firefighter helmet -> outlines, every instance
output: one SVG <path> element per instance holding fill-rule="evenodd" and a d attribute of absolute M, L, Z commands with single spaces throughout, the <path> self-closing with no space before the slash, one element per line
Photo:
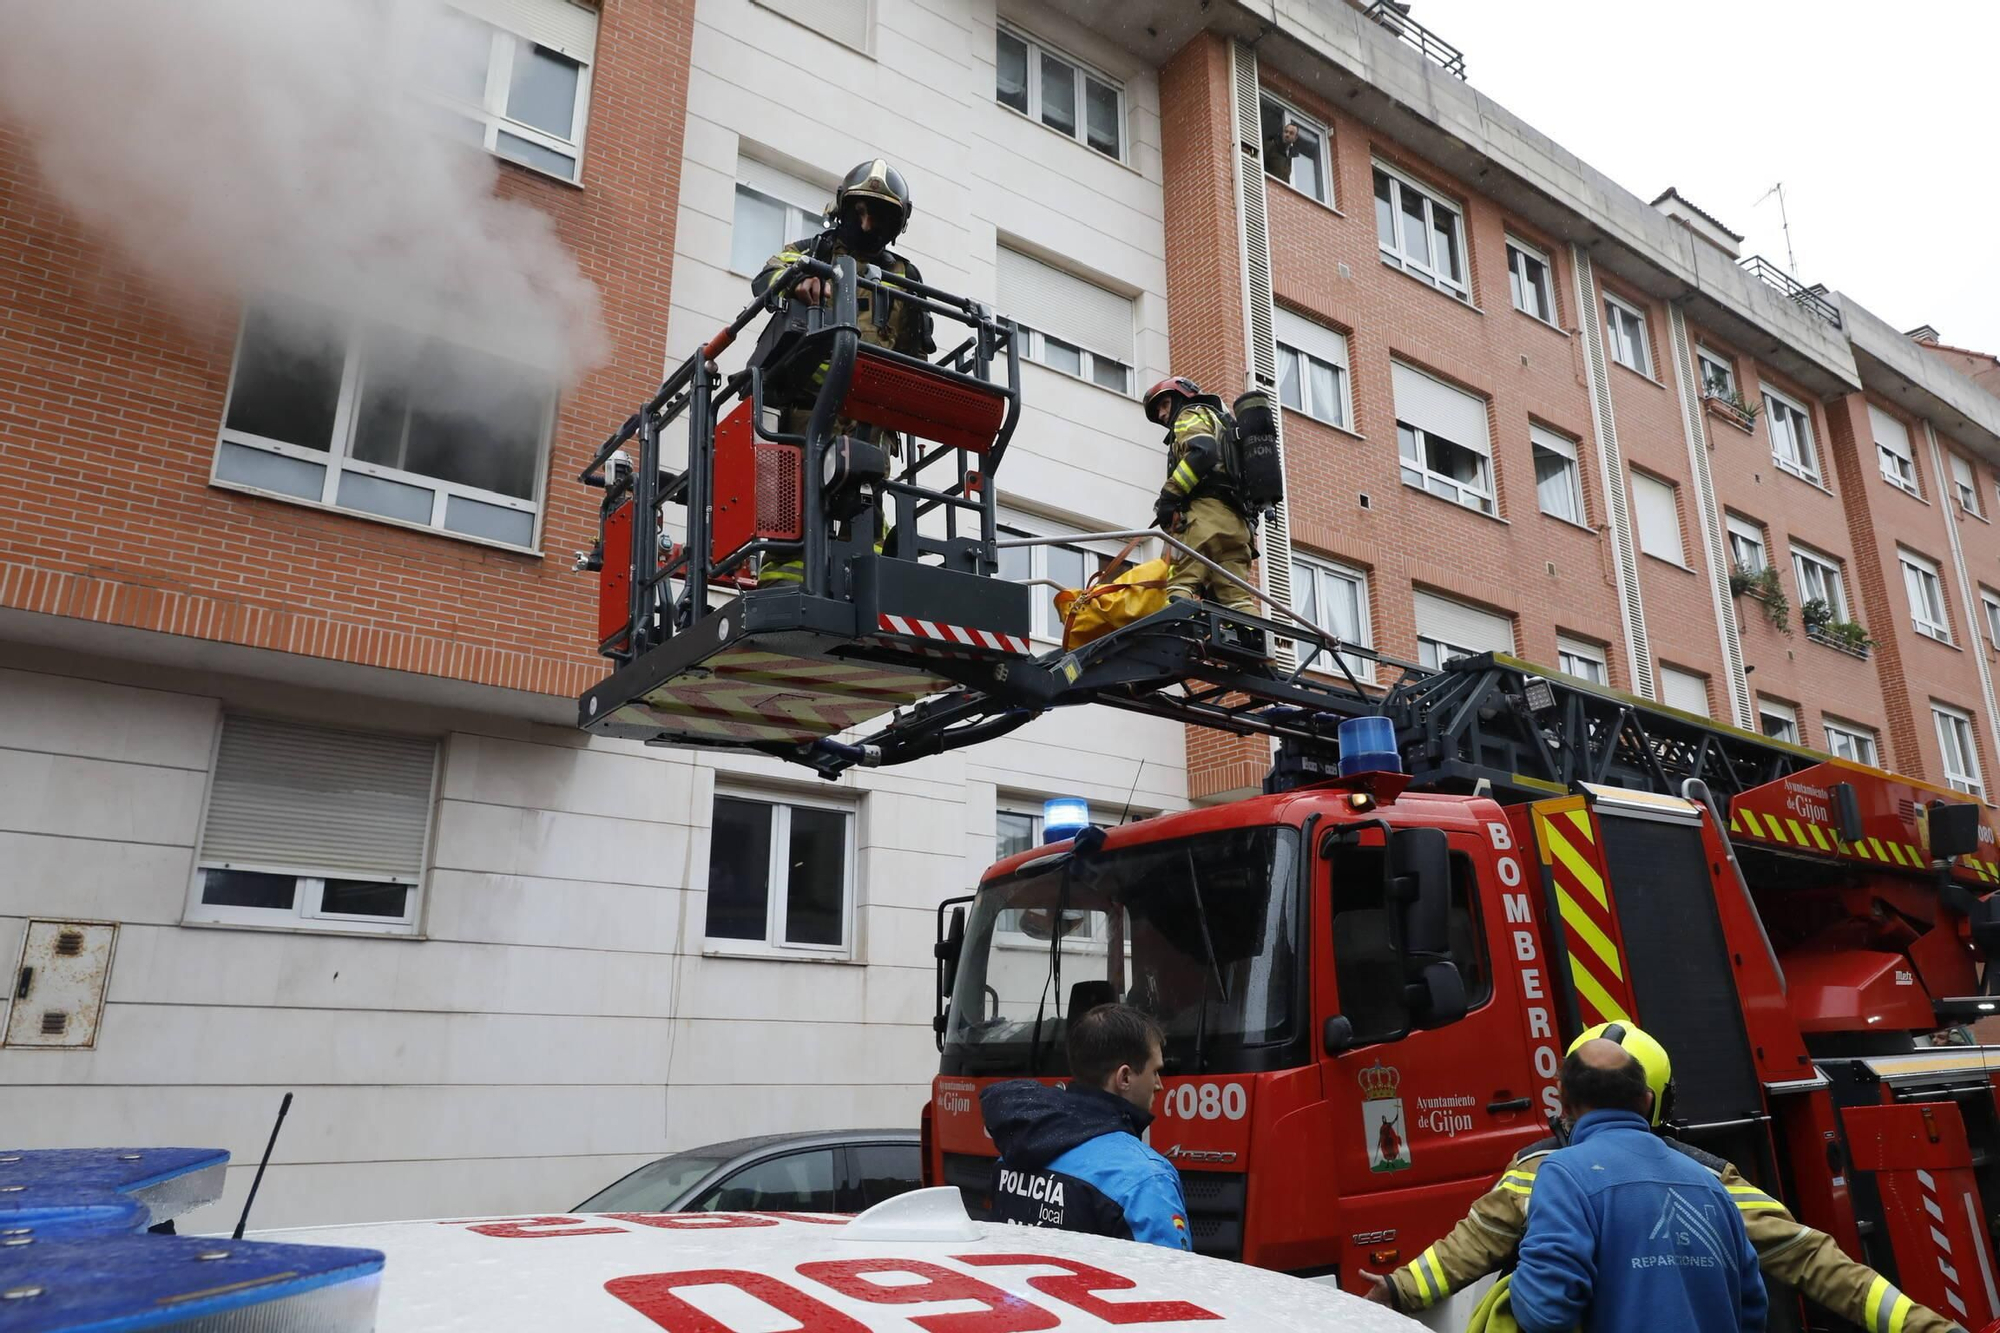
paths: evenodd
<path fill-rule="evenodd" d="M 910 192 L 903 176 L 884 159 L 876 158 L 857 165 L 846 174 L 836 192 L 832 210 L 836 220 L 844 216 L 851 201 L 872 201 L 886 208 L 870 210 L 889 223 L 887 230 L 875 232 L 884 247 L 894 241 L 908 224 L 913 210 Z M 883 218 L 885 211 L 894 216 Z"/>
<path fill-rule="evenodd" d="M 1646 1085 L 1653 1094 L 1650 1122 L 1656 1127 L 1661 1123 L 1671 1103 L 1674 1088 L 1671 1061 L 1664 1045 L 1632 1023 L 1615 1021 L 1586 1028 L 1570 1046 L 1565 1054 L 1572 1054 L 1584 1043 L 1600 1037 L 1620 1045 L 1637 1060 L 1644 1072 Z"/>
<path fill-rule="evenodd" d="M 1150 388 L 1144 398 L 1144 410 L 1149 420 L 1156 420 L 1155 413 L 1160 400 L 1169 395 L 1176 395 L 1188 399 L 1201 397 L 1202 391 L 1198 385 L 1186 377 L 1174 375 L 1160 381 Z"/>

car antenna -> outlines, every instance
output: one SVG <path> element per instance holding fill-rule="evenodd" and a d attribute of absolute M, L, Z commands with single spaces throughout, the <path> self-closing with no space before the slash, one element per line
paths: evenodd
<path fill-rule="evenodd" d="M 274 1150 L 277 1137 L 293 1100 L 293 1093 L 288 1091 L 283 1098 L 266 1147 L 254 1177 L 241 1215 L 232 1233 L 232 1239 L 239 1240 L 243 1238 L 248 1219 L 267 1166 Z"/>
<path fill-rule="evenodd" d="M 1121 827 L 1129 816 L 1138 783 L 1144 767 L 1145 761 L 1143 757 L 1139 759 L 1133 783 L 1128 791 L 1128 796 L 1118 822 Z"/>

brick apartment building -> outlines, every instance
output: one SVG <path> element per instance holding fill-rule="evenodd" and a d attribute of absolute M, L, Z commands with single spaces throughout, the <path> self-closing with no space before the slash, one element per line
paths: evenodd
<path fill-rule="evenodd" d="M 959 0 L 446 0 L 487 61 L 454 111 L 493 158 L 499 195 L 542 210 L 601 297 L 608 350 L 592 369 L 541 389 L 453 342 L 300 333 L 269 291 L 171 294 L 81 215 L 0 113 L 0 952 L 48 950 L 50 921 L 96 922 L 85 955 L 116 945 L 100 989 L 6 1013 L 0 1118 L 20 1144 L 199 1141 L 254 1157 L 281 1091 L 300 1093 L 259 1208 L 269 1224 L 560 1208 L 657 1153 L 755 1131 L 913 1121 L 931 1065 L 931 910 L 997 854 L 1033 838 L 1043 797 L 1085 795 L 1105 819 L 1219 799 L 1255 786 L 1261 750 L 1107 710 L 1045 721 L 978 749 L 824 785 L 767 763 L 584 739 L 571 701 L 597 674 L 591 589 L 568 565 L 593 532 L 594 497 L 571 480 L 594 443 L 742 301 L 749 273 L 812 219 L 849 163 L 886 154 L 908 174 L 917 204 L 906 247 L 935 284 L 992 299 L 1028 326 L 1027 412 L 1002 478 L 1008 526 L 1040 535 L 1121 528 L 1148 514 L 1164 460 L 1135 395 L 1171 368 L 1230 394 L 1256 378 L 1280 388 L 1292 501 L 1265 543 L 1271 585 L 1347 640 L 1414 662 L 1496 647 L 1683 708 L 1986 795 L 1996 751 L 1991 656 L 2000 624 L 2000 362 L 1894 330 L 1849 300 L 1738 262 L 1738 237 L 1677 194 L 1635 199 L 1348 3 L 1082 6 Z M 520 406 L 479 451 L 423 446 L 428 365 Z M 1074 582 L 1088 553 L 1060 546 L 1017 559 L 1008 572 Z M 1301 126 L 1297 156 L 1272 160 L 1266 143 L 1287 120 Z"/>

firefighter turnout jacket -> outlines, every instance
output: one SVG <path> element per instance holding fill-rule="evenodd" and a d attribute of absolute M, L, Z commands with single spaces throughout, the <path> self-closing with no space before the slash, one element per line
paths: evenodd
<path fill-rule="evenodd" d="M 985 1126 L 1001 1153 L 993 1183 L 995 1220 L 1129 1239 L 1179 1250 L 1192 1248 L 1179 1172 L 1139 1137 L 1153 1116 L 1112 1093 L 1079 1084 L 1057 1089 L 1026 1078 L 991 1085 L 980 1092 Z"/>
<path fill-rule="evenodd" d="M 1766 1280 L 1788 1284 L 1809 1300 L 1870 1333 L 1962 1333 L 1960 1326 L 1911 1300 L 1872 1269 L 1848 1257 L 1828 1235 L 1796 1221 L 1782 1203 L 1743 1178 L 1732 1163 L 1675 1140 L 1663 1140 L 1713 1172 L 1736 1204 Z M 1529 1205 L 1540 1163 L 1560 1145 L 1548 1138 L 1520 1151 L 1494 1185 L 1452 1231 L 1388 1277 L 1396 1307 L 1406 1312 L 1424 1309 L 1493 1271 L 1511 1267 L 1526 1228 Z"/>
<path fill-rule="evenodd" d="M 1255 541 L 1238 496 L 1234 480 L 1222 464 L 1225 423 L 1214 406 L 1190 400 L 1174 416 L 1167 431 L 1168 477 L 1156 503 L 1156 521 L 1177 534 L 1183 543 L 1239 579 L 1254 584 Z M 1170 600 L 1208 596 L 1225 606 L 1251 615 L 1259 610 L 1252 594 L 1217 576 L 1193 556 L 1177 553 L 1170 566 L 1166 590 Z"/>
<path fill-rule="evenodd" d="M 911 300 L 884 296 L 878 303 L 877 294 L 864 286 L 857 291 L 857 312 L 860 337 L 865 341 L 909 355 L 928 358 L 935 350 L 930 313 Z M 827 263 L 848 252 L 832 228 L 818 235 L 796 241 L 770 258 L 751 282 L 753 295 L 762 297 L 780 272 L 807 257 L 816 257 Z M 858 265 L 875 264 L 883 273 L 922 282 L 914 263 L 886 248 L 870 256 L 856 256 Z"/>
<path fill-rule="evenodd" d="M 1235 506 L 1235 493 L 1225 472 L 1218 472 L 1222 459 L 1222 443 L 1225 425 L 1219 412 L 1202 402 L 1186 402 L 1170 423 L 1167 437 L 1169 474 L 1161 497 L 1163 503 L 1172 500 L 1183 510 L 1194 498 L 1212 496 Z"/>

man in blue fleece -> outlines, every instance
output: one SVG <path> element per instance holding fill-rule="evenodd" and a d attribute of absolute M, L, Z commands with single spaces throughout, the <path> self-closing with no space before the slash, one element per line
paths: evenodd
<path fill-rule="evenodd" d="M 1149 1107 L 1160 1086 L 1164 1039 L 1158 1026 L 1141 1010 L 1122 1004 L 1106 1004 L 1090 1010 L 1075 1022 L 1066 1040 L 1071 1082 L 1059 1090 L 1025 1078 L 991 1085 L 980 1093 L 985 1124 L 1001 1155 L 994 1177 L 995 1218 L 1000 1221 L 1119 1237 L 1186 1251 L 1191 1248 L 1184 1198 L 1177 1170 L 1139 1138 L 1153 1118 Z"/>
<path fill-rule="evenodd" d="M 1647 1120 L 1653 1097 L 1640 1062 L 1615 1041 L 1600 1037 L 1577 1046 L 1564 1063 L 1561 1076 L 1563 1101 L 1574 1126 L 1570 1145 L 1547 1156 L 1537 1174 L 1518 1266 L 1511 1280 L 1511 1309 L 1522 1333 L 1561 1333 L 1580 1326 L 1587 1333 L 1657 1329 L 1696 1333 L 1763 1333 L 1768 1297 L 1737 1207 L 1714 1175 L 1655 1136 Z"/>

